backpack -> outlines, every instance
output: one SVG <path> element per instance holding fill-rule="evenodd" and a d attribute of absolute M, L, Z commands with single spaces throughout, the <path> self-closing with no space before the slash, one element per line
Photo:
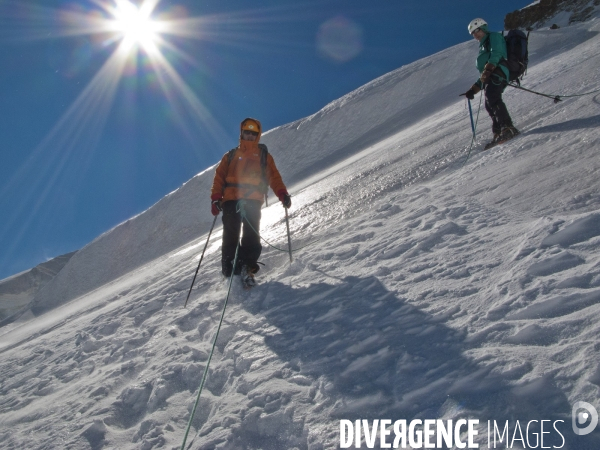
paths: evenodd
<path fill-rule="evenodd" d="M 515 81 L 519 84 L 519 78 L 521 80 L 527 69 L 528 61 L 528 43 L 529 31 L 526 36 L 523 31 L 515 29 L 509 31 L 505 38 L 507 49 L 507 57 L 504 62 L 509 71 L 509 81 Z"/>
<path fill-rule="evenodd" d="M 262 174 L 262 179 L 261 183 L 258 187 L 260 191 L 266 195 L 268 191 L 268 183 L 266 171 L 267 165 L 268 150 L 266 145 L 258 143 L 258 147 L 261 152 L 260 157 L 260 163 Z M 230 150 L 227 157 L 228 164 L 230 164 L 234 156 L 237 147 Z"/>

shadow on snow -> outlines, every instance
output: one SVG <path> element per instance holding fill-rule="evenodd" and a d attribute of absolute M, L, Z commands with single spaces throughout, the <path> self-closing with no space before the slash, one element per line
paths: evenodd
<path fill-rule="evenodd" d="M 536 134 L 551 133 L 569 131 L 586 129 L 597 128 L 600 124 L 600 115 L 596 115 L 591 117 L 585 118 L 574 119 L 534 129 L 528 132 L 528 134 Z"/>
<path fill-rule="evenodd" d="M 476 362 L 464 355 L 469 346 L 464 341 L 464 334 L 444 325 L 445 318 L 437 318 L 418 309 L 388 290 L 376 277 L 361 278 L 350 276 L 333 285 L 322 283 L 299 289 L 277 282 L 271 282 L 260 287 L 266 292 L 259 299 L 247 301 L 243 305 L 250 313 L 264 315 L 282 334 L 266 338 L 266 344 L 284 360 L 289 361 L 301 374 L 315 378 L 324 377 L 331 385 L 331 398 L 338 399 L 330 408 L 331 419 L 397 419 L 476 418 L 485 426 L 486 420 L 494 420 L 501 424 L 509 420 L 511 434 L 517 419 L 524 428 L 530 420 L 564 420 L 558 426 L 566 442 L 562 448 L 595 449 L 599 445 L 598 433 L 579 438 L 571 431 L 571 405 L 551 374 L 526 384 L 511 382 L 511 372 L 502 374 L 494 370 L 494 366 Z M 562 445 L 562 438 L 556 433 L 545 436 L 544 445 Z"/>

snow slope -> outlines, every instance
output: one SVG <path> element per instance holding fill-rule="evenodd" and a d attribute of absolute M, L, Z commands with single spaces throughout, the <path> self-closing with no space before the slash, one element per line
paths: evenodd
<path fill-rule="evenodd" d="M 12 276 L 0 281 L 0 327 L 11 322 L 11 317 L 18 316 L 20 309 L 27 309 L 34 297 L 41 288 L 55 277 L 65 265 L 75 252 L 56 257 L 39 265 L 34 268 Z"/>
<path fill-rule="evenodd" d="M 509 88 L 504 96 L 522 136 L 490 151 L 481 152 L 490 124 L 483 108 L 479 117 L 479 139 L 467 163 L 463 165 L 470 143 L 470 125 L 464 101 L 457 97 L 477 78 L 473 63 L 477 43 L 467 42 L 394 71 L 332 103 L 314 115 L 268 132 L 264 138 L 294 196 L 290 220 L 296 259 L 290 265 L 287 253 L 265 246 L 258 287 L 247 293 L 235 284 L 188 443 L 193 449 L 338 449 L 340 419 L 480 419 L 480 448 L 487 448 L 486 421 L 562 420 L 563 449 L 597 449 L 600 432 L 578 437 L 571 429 L 571 408 L 576 401 L 586 401 L 600 409 L 600 324 L 600 160 L 600 94 L 565 99 L 560 103 Z M 180 447 L 228 288 L 219 274 L 220 229 L 214 233 L 187 310 L 182 306 L 211 222 L 207 197 L 213 172 L 209 168 L 145 212 L 106 233 L 75 254 L 60 273 L 37 294 L 31 312 L 0 331 L 0 440 L 4 448 L 127 449 Z M 554 94 L 578 94 L 600 89 L 599 16 L 583 24 L 532 33 L 527 88 Z M 282 206 L 274 205 L 263 210 L 262 237 L 279 248 L 286 246 Z M 545 446 L 562 446 L 557 433 L 546 436 Z"/>

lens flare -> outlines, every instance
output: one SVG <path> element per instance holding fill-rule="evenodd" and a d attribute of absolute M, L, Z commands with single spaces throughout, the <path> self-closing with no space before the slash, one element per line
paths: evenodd
<path fill-rule="evenodd" d="M 131 47 L 136 44 L 141 45 L 144 49 L 148 49 L 152 48 L 161 32 L 161 24 L 150 17 L 152 10 L 149 8 L 138 8 L 133 4 L 126 0 L 122 0 L 117 2 L 113 12 L 114 20 L 112 24 L 115 32 L 122 33 L 125 45 Z"/>
<path fill-rule="evenodd" d="M 350 61 L 361 53 L 363 49 L 363 32 L 361 27 L 355 22 L 343 16 L 338 16 L 323 23 L 320 27 L 317 36 L 317 49 L 322 56 L 337 63 L 344 63 Z"/>

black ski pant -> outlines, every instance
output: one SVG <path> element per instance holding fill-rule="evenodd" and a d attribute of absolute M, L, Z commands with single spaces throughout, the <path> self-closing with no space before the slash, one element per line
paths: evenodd
<path fill-rule="evenodd" d="M 222 268 L 223 274 L 227 277 L 231 276 L 231 273 L 239 274 L 243 264 L 253 268 L 255 272 L 258 268 L 257 262 L 262 250 L 259 233 L 260 229 L 261 209 L 262 201 L 254 200 L 235 200 L 222 203 L 223 213 L 222 219 L 223 225 L 222 252 Z M 240 230 L 242 230 L 241 244 L 238 253 L 238 262 L 234 271 L 233 264 L 236 250 L 240 237 Z M 245 212 L 245 219 L 243 218 L 240 203 L 243 203 L 243 208 Z"/>
<path fill-rule="evenodd" d="M 491 81 L 486 84 L 484 88 L 485 96 L 485 107 L 492 120 L 492 130 L 494 134 L 500 133 L 501 129 L 505 127 L 513 127 L 512 120 L 509 114 L 506 106 L 502 99 L 502 95 L 507 85 L 506 81 L 499 81 L 494 75 Z"/>

